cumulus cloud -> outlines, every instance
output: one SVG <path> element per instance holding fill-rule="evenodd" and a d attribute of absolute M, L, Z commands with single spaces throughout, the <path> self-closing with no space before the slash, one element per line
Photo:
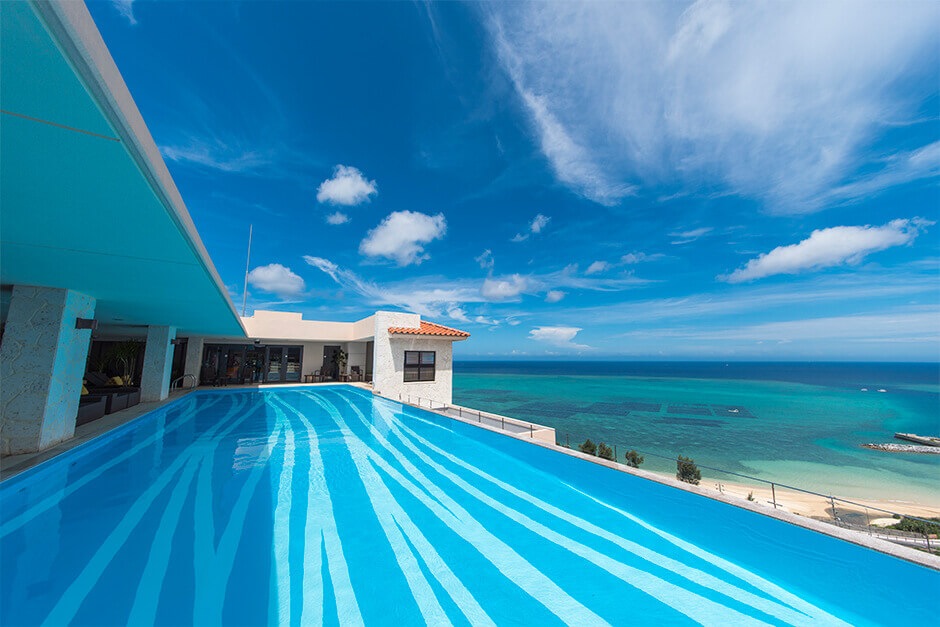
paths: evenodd
<path fill-rule="evenodd" d="M 248 275 L 249 284 L 266 292 L 272 293 L 283 299 L 287 299 L 301 295 L 305 289 L 305 284 L 302 278 L 283 265 L 276 263 L 254 268 Z"/>
<path fill-rule="evenodd" d="M 866 255 L 895 246 L 909 244 L 925 228 L 933 223 L 919 218 L 894 220 L 883 226 L 839 226 L 813 231 L 810 237 L 796 244 L 778 247 L 751 260 L 743 267 L 721 278 L 729 282 L 735 283 L 754 280 L 778 274 L 793 274 L 836 266 L 856 264 L 863 260 Z"/>
<path fill-rule="evenodd" d="M 611 268 L 611 263 L 604 261 L 595 261 L 586 269 L 585 274 L 589 275 L 598 273 L 603 272 Z"/>
<path fill-rule="evenodd" d="M 527 290 L 529 284 L 526 278 L 518 274 L 514 274 L 509 277 L 501 278 L 489 278 L 485 279 L 480 291 L 485 300 L 498 302 L 503 301 L 518 300 L 521 294 Z"/>
<path fill-rule="evenodd" d="M 496 56 L 518 97 L 538 142 L 558 181 L 577 193 L 603 204 L 614 204 L 637 187 L 651 190 L 666 182 L 682 191 L 699 191 L 703 187 L 759 199 L 767 210 L 778 213 L 801 213 L 818 210 L 831 203 L 831 192 L 851 182 L 876 187 L 899 184 L 929 174 L 923 163 L 894 164 L 873 148 L 891 125 L 915 119 L 934 95 L 937 74 L 936 27 L 940 14 L 940 3 L 889 3 L 864 1 L 853 4 L 851 12 L 840 2 L 741 3 L 722 0 L 702 0 L 692 3 L 561 3 L 487 3 L 482 7 Z"/>
<path fill-rule="evenodd" d="M 543 215 L 544 214 L 537 214 L 530 224 L 528 225 L 527 232 L 518 233 L 510 240 L 513 242 L 519 242 L 527 240 L 531 234 L 539 234 L 547 225 L 551 218 Z"/>
<path fill-rule="evenodd" d="M 317 197 L 317 202 L 348 206 L 357 205 L 367 201 L 377 194 L 377 187 L 375 181 L 366 179 L 360 170 L 352 166 L 336 165 L 332 177 L 323 181 L 318 188 Z"/>
<path fill-rule="evenodd" d="M 565 292 L 558 290 L 549 290 L 546 295 L 545 302 L 550 303 L 555 303 L 560 301 L 566 296 Z"/>
<path fill-rule="evenodd" d="M 419 264 L 430 257 L 424 251 L 424 245 L 444 236 L 446 232 L 446 221 L 442 213 L 433 216 L 413 211 L 398 211 L 390 214 L 361 241 L 359 249 L 360 253 L 369 257 L 383 257 L 394 261 L 400 266 Z"/>
<path fill-rule="evenodd" d="M 334 212 L 334 213 L 327 215 L 326 220 L 328 224 L 335 225 L 340 225 L 349 222 L 349 218 L 347 214 L 339 211 Z"/>
<path fill-rule="evenodd" d="M 562 348 L 589 349 L 589 346 L 580 344 L 573 343 L 575 336 L 583 329 L 575 327 L 553 326 L 542 326 L 530 330 L 529 335 L 529 339 L 544 342 Z"/>
<path fill-rule="evenodd" d="M 490 249 L 485 249 L 482 254 L 474 259 L 477 261 L 482 269 L 491 270 L 494 266 L 494 258 Z"/>

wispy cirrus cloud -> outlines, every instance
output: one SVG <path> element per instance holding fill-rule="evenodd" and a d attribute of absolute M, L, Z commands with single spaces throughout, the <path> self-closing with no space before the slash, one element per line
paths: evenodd
<path fill-rule="evenodd" d="M 245 149 L 240 146 L 223 142 L 217 139 L 204 139 L 193 137 L 188 142 L 181 144 L 160 146 L 161 154 L 168 160 L 181 163 L 187 163 L 211 169 L 229 173 L 240 173 L 253 171 L 271 164 L 273 160 L 272 154 L 260 152 L 252 149 Z"/>
<path fill-rule="evenodd" d="M 133 6 L 134 0 L 111 0 L 111 3 L 114 8 L 133 25 L 138 24 L 134 13 Z"/>
<path fill-rule="evenodd" d="M 496 306 L 519 302 L 526 296 L 543 296 L 547 302 L 557 302 L 568 293 L 559 289 L 613 292 L 645 286 L 649 281 L 630 276 L 615 278 L 596 278 L 581 276 L 575 264 L 557 271 L 539 274 L 491 276 L 482 279 L 449 279 L 442 277 L 414 277 L 407 280 L 381 284 L 364 279 L 355 272 L 341 267 L 327 259 L 308 255 L 303 258 L 310 265 L 330 276 L 338 285 L 362 297 L 371 305 L 388 305 L 398 307 L 431 317 L 446 315 L 451 311 L 462 312 L 469 317 L 478 313 L 467 313 L 464 305 Z M 519 312 L 513 311 L 510 315 L 518 316 Z"/>
<path fill-rule="evenodd" d="M 694 193 L 709 189 L 758 198 L 769 212 L 791 214 L 817 211 L 838 198 L 848 200 L 936 174 L 935 148 L 930 145 L 888 158 L 871 148 L 894 120 L 913 118 L 933 94 L 938 70 L 936 27 L 940 14 L 938 3 L 858 3 L 848 12 L 843 4 L 802 1 L 783 3 L 736 3 L 720 0 L 702 0 L 692 3 L 494 3 L 483 6 L 496 57 L 522 101 L 541 148 L 561 183 L 602 204 L 616 204 L 625 194 L 666 183 Z"/>

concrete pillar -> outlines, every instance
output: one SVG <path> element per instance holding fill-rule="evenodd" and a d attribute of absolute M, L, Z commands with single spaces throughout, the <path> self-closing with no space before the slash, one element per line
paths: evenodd
<path fill-rule="evenodd" d="M 76 318 L 93 318 L 96 299 L 70 290 L 14 285 L 0 352 L 0 452 L 4 455 L 40 451 L 73 436 L 91 333 L 90 329 L 76 329 Z"/>
<path fill-rule="evenodd" d="M 191 374 L 196 378 L 196 385 L 199 385 L 200 381 L 202 363 L 204 348 L 204 338 L 190 336 L 187 341 L 187 345 L 184 368 L 184 374 L 188 375 Z"/>
<path fill-rule="evenodd" d="M 168 397 L 174 347 L 172 343 L 176 333 L 176 328 L 169 326 L 149 326 L 147 336 L 141 382 L 141 402 L 160 401 Z"/>

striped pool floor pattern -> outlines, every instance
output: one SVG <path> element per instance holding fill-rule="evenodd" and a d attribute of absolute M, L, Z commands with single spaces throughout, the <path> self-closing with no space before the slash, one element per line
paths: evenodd
<path fill-rule="evenodd" d="M 748 512 L 383 399 L 352 387 L 196 392 L 90 444 L 0 484 L 0 624 L 263 625 L 414 625 L 788 624 L 876 624 L 927 619 L 929 593 L 940 581 L 936 572 Z M 859 571 L 883 575 L 880 585 L 866 584 Z"/>

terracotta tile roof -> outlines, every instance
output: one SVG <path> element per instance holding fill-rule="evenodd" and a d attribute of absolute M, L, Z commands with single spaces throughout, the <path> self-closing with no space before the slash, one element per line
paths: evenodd
<path fill-rule="evenodd" d="M 470 333 L 445 326 L 425 321 L 421 321 L 419 328 L 391 327 L 387 330 L 391 334 L 404 334 L 427 335 L 466 338 L 470 336 Z"/>

